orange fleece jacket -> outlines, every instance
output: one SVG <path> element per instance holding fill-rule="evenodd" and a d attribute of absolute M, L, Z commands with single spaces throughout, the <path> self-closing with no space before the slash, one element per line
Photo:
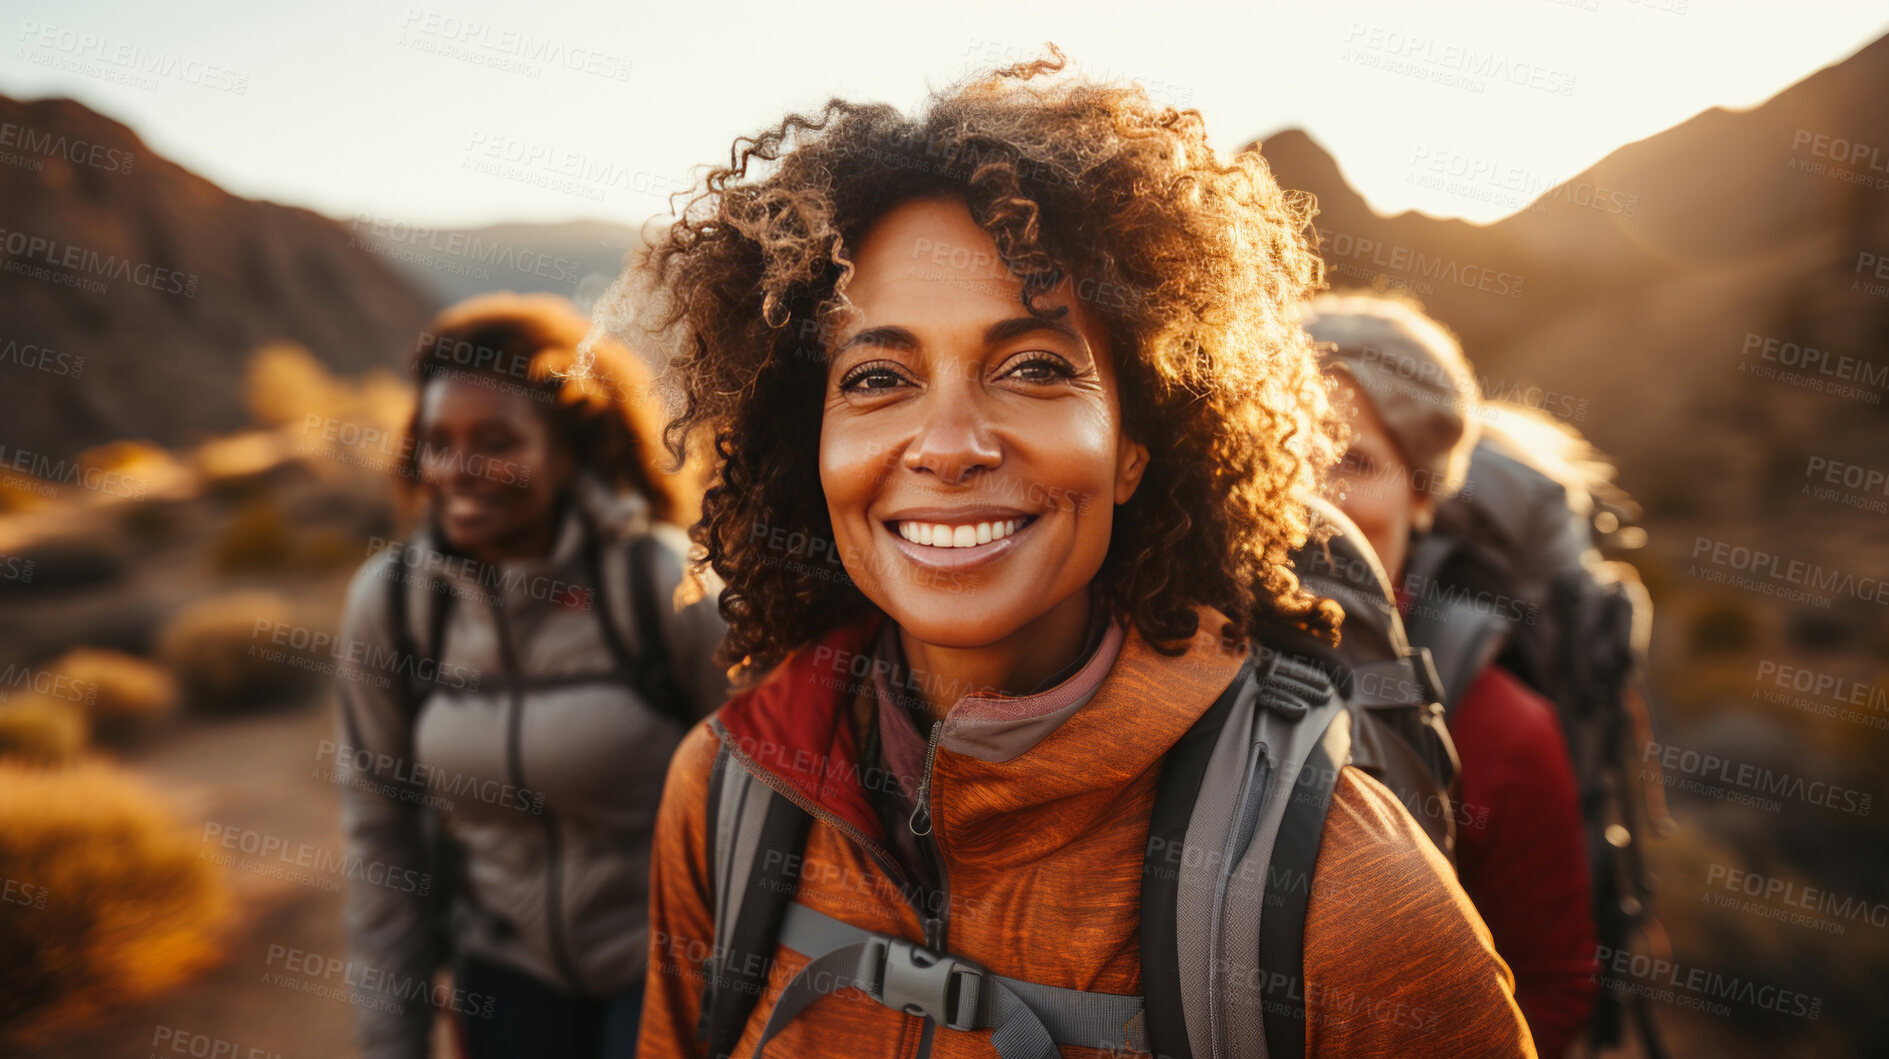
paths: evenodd
<path fill-rule="evenodd" d="M 1138 911 L 1144 850 L 1161 759 L 1235 676 L 1242 658 L 1203 635 L 1180 657 L 1163 656 L 1131 632 L 1112 671 L 1094 698 L 1028 752 L 997 764 L 939 749 L 933 769 L 934 830 L 951 885 L 948 950 L 1002 975 L 1060 987 L 1116 993 L 1140 993 Z M 1336 784 L 1321 844 L 1304 931 L 1308 1056 L 1535 1056 L 1513 994 L 1514 980 L 1449 867 L 1395 797 L 1369 777 L 1346 767 Z M 859 793 L 849 709 L 858 683 L 845 666 L 866 644 L 858 633 L 800 653 L 688 735 L 671 763 L 657 825 L 651 884 L 651 952 L 639 1054 L 647 1059 L 704 1055 L 695 1034 L 702 981 L 700 963 L 714 945 L 706 862 L 708 776 L 723 732 L 749 761 L 807 762 L 800 738 L 827 749 L 811 765 L 812 787 L 773 774 L 769 784 L 823 810 L 808 833 L 797 900 L 862 928 L 922 941 L 921 921 L 887 868 L 882 835 Z M 923 1022 L 847 989 L 815 1002 L 770 1043 L 768 1056 L 916 1056 Z M 782 946 L 734 1055 L 749 1057 L 776 996 L 807 958 Z M 931 1054 L 939 1059 L 994 1056 L 989 1030 L 962 1032 L 936 1029 Z M 1202 629 L 1220 629 L 1222 617 L 1203 607 Z M 1090 1049 L 1064 1047 L 1066 1057 L 1101 1055 Z"/>

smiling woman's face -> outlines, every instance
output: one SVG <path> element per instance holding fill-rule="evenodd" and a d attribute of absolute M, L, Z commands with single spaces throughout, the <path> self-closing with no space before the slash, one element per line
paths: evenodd
<path fill-rule="evenodd" d="M 839 334 L 828 366 L 820 441 L 820 474 L 840 557 L 861 591 L 912 636 L 940 647 L 978 647 L 1005 641 L 1052 614 L 1086 611 L 1091 583 L 1107 554 L 1115 506 L 1131 498 L 1148 460 L 1146 449 L 1124 435 L 1117 383 L 1103 323 L 1063 288 L 1037 303 L 1070 310 L 1053 321 L 1030 315 L 1020 303 L 1021 282 L 1002 265 L 997 247 L 958 200 L 922 198 L 896 207 L 870 228 L 854 253 L 855 274 L 846 293 L 857 313 Z"/>

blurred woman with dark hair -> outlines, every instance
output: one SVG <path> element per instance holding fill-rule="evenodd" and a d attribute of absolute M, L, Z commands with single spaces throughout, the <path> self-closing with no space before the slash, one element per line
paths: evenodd
<path fill-rule="evenodd" d="M 686 402 L 671 431 L 713 430 L 717 472 L 693 535 L 727 585 L 728 653 L 752 683 L 685 739 L 672 765 L 657 828 L 645 1056 L 1094 1056 L 1099 1048 L 1255 1055 L 1263 1022 L 1308 1055 L 1532 1055 L 1502 964 L 1445 863 L 1391 793 L 1343 763 L 1304 774 L 1335 785 L 1308 833 L 1318 874 L 1304 879 L 1303 947 L 1286 942 L 1292 973 L 1259 974 L 1250 949 L 1222 950 L 1218 925 L 1176 912 L 1197 899 L 1258 932 L 1255 875 L 1230 876 L 1240 852 L 1155 839 L 1157 792 L 1202 788 L 1200 818 L 1231 828 L 1221 800 L 1266 791 L 1268 813 L 1295 800 L 1296 765 L 1211 785 L 1191 766 L 1193 747 L 1262 722 L 1215 722 L 1287 664 L 1271 634 L 1250 639 L 1252 614 L 1311 640 L 1331 636 L 1338 608 L 1300 588 L 1286 557 L 1309 533 L 1304 500 L 1333 456 L 1326 394 L 1296 310 L 1320 277 L 1304 200 L 1283 193 L 1256 154 L 1217 157 L 1197 113 L 1154 106 L 1140 87 L 1090 83 L 1045 61 L 937 92 L 919 115 L 838 100 L 742 141 L 652 253 L 649 273 L 677 340 Z M 1145 888 L 1179 878 L 1147 857 L 1184 848 L 1228 873 L 1143 902 Z M 767 894 L 792 896 L 771 920 Z"/>
<path fill-rule="evenodd" d="M 436 1008 L 456 1013 L 471 1057 L 632 1056 L 638 1029 L 647 938 L 646 893 L 652 826 L 667 759 L 685 729 L 723 701 L 727 678 L 713 660 L 725 628 L 712 600 L 673 607 L 689 546 L 683 529 L 698 503 L 683 477 L 662 472 L 648 372 L 627 348 L 607 339 L 586 346 L 587 320 L 556 296 L 499 294 L 474 299 L 443 312 L 420 338 L 413 366 L 416 397 L 400 464 L 402 486 L 422 519 L 417 533 L 368 560 L 349 589 L 342 634 L 350 648 L 338 695 L 348 861 L 364 867 L 350 882 L 348 913 L 361 1048 L 367 1057 L 422 1059 Z M 454 990 L 433 990 L 432 975 L 450 964 Z"/>

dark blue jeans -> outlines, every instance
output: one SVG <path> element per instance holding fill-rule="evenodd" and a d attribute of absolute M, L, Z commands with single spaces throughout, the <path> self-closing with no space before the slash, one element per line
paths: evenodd
<path fill-rule="evenodd" d="M 471 1059 L 533 1059 L 556 1056 L 577 1059 L 634 1059 L 644 994 L 643 984 L 613 996 L 592 997 L 567 993 L 530 975 L 494 964 L 468 959 L 459 965 L 456 988 L 491 999 L 489 1018 L 473 1012 L 460 1015 Z"/>

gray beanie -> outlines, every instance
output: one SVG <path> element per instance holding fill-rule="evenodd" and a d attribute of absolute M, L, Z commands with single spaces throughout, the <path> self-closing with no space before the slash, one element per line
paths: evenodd
<path fill-rule="evenodd" d="M 1327 293 L 1312 299 L 1302 318 L 1302 326 L 1321 347 L 1321 360 L 1327 367 L 1344 370 L 1371 402 L 1410 468 L 1427 470 L 1436 484 L 1423 490 L 1449 496 L 1461 488 L 1478 435 L 1476 411 L 1480 401 L 1479 387 L 1453 334 L 1408 301 L 1365 293 Z"/>

